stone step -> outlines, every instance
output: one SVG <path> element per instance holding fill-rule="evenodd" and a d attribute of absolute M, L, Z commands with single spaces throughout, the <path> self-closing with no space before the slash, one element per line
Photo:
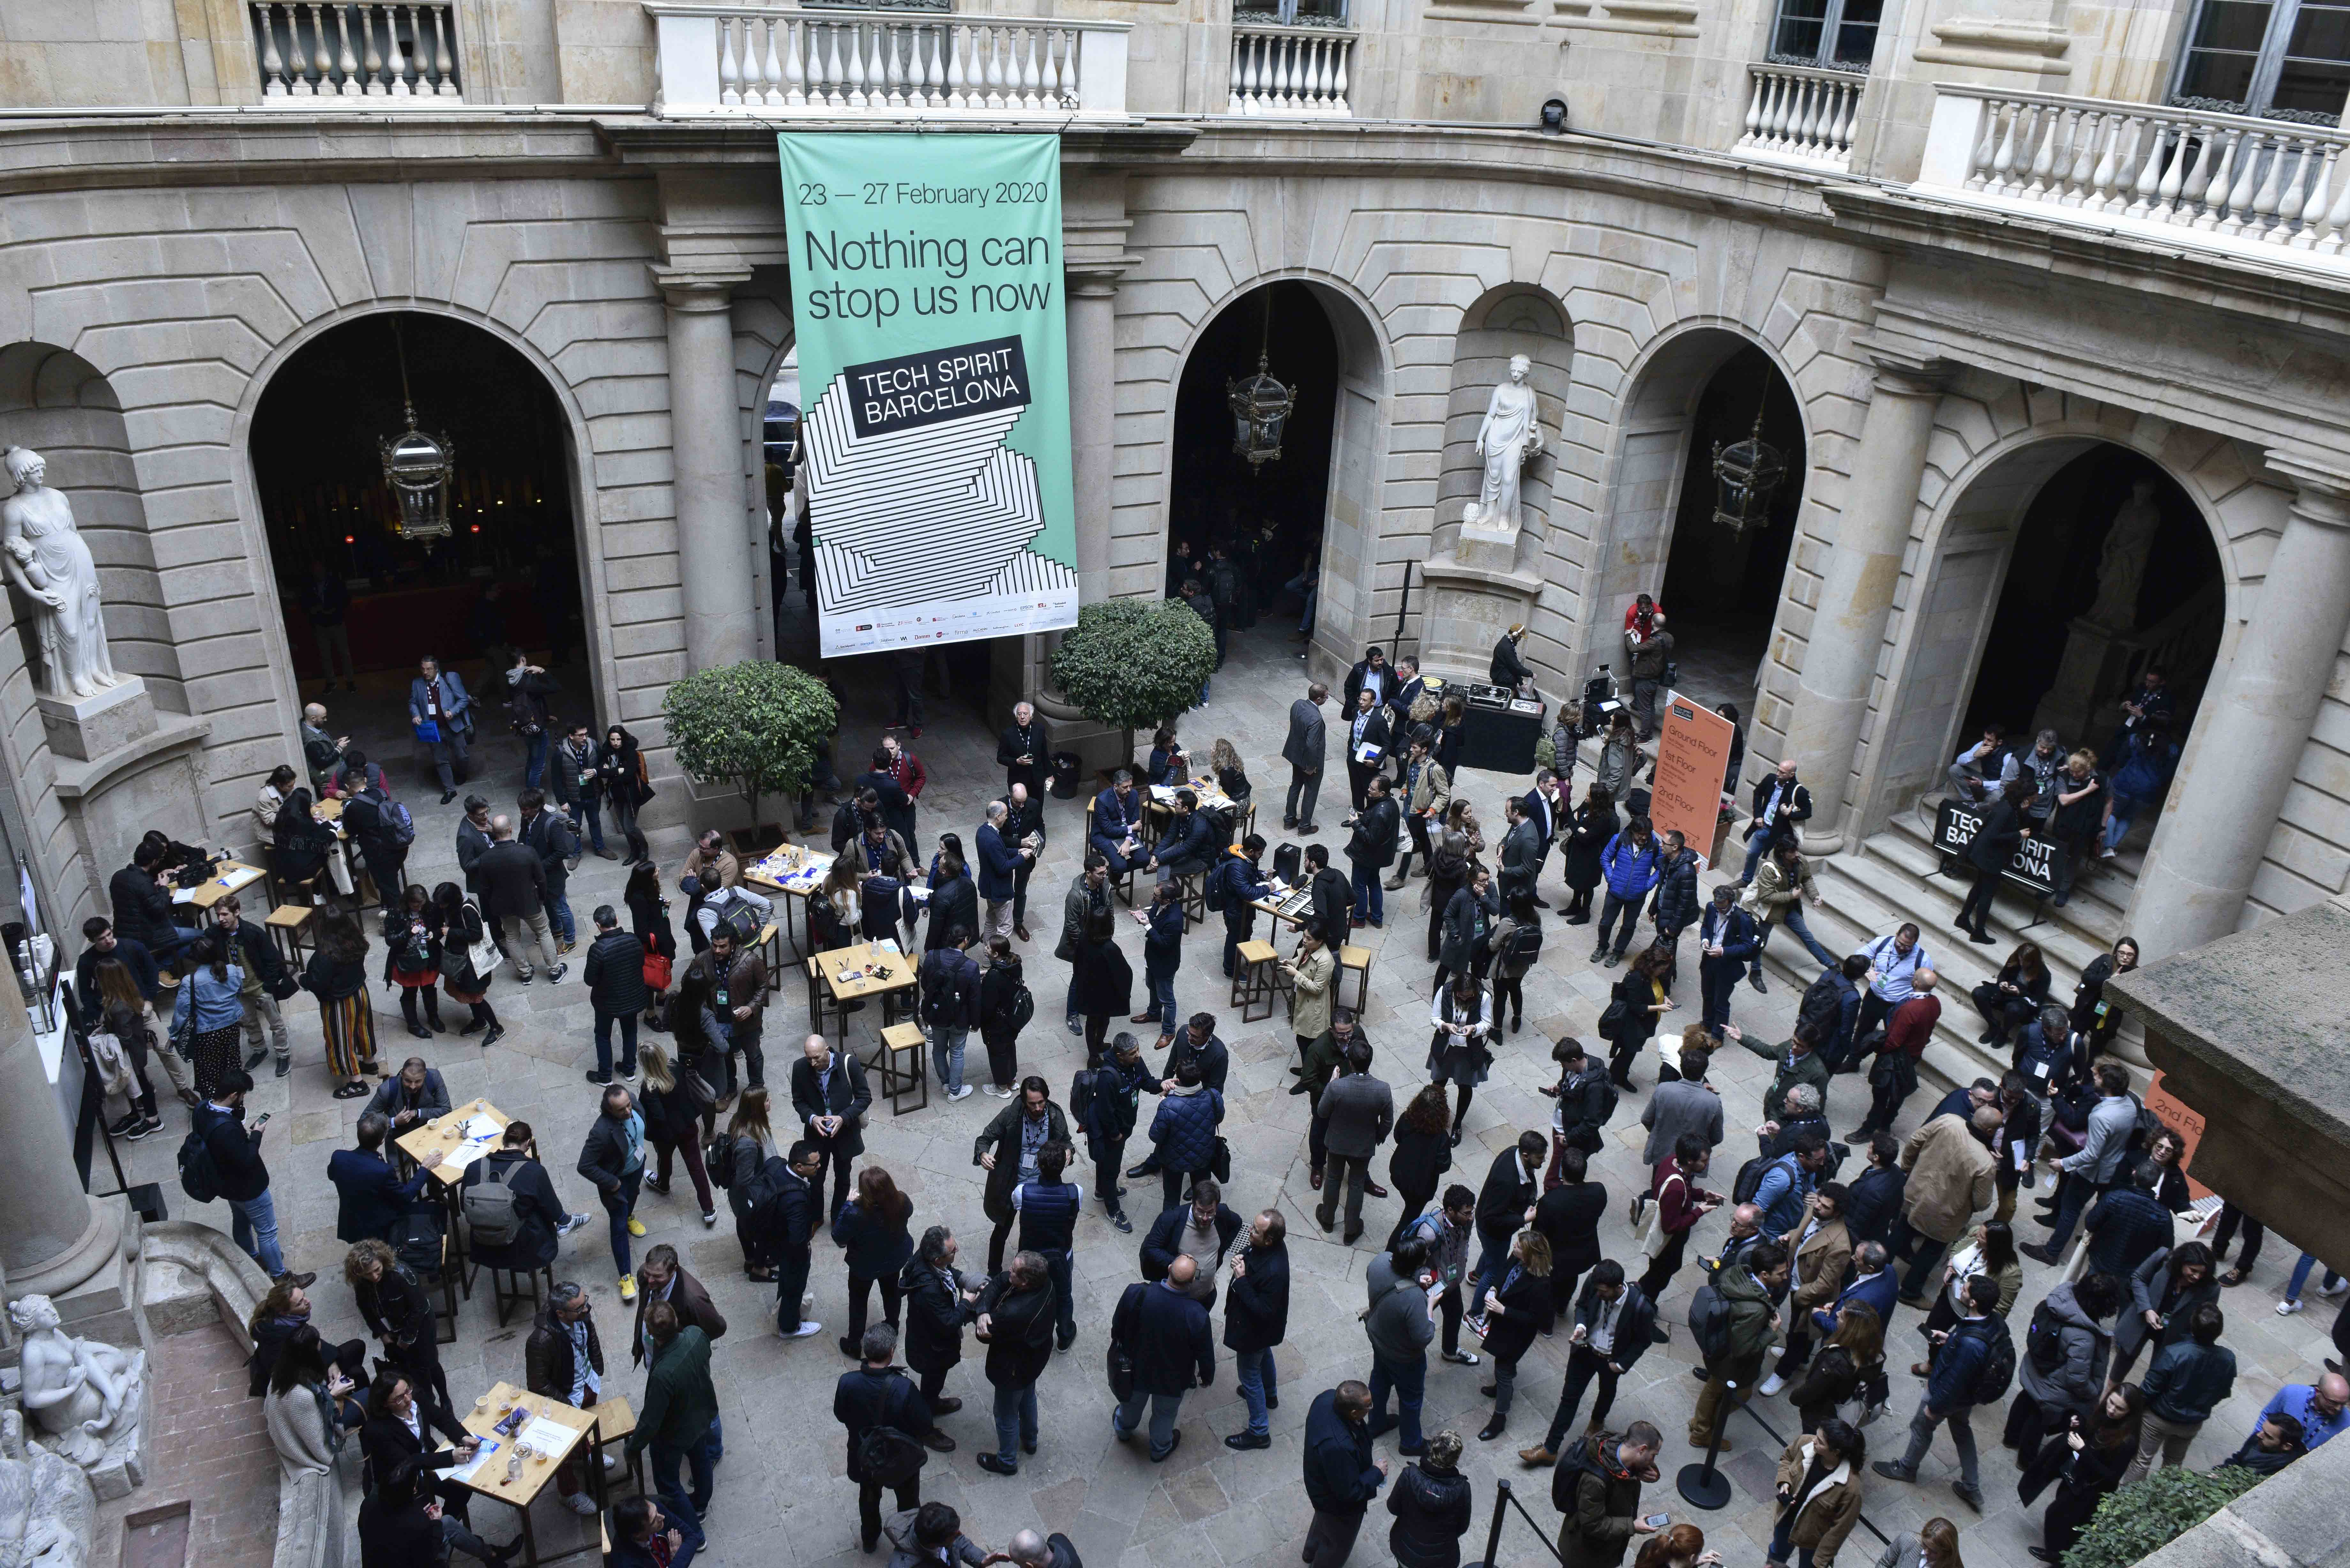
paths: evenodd
<path fill-rule="evenodd" d="M 2107 950 L 2124 932 L 2127 909 L 2145 853 L 2135 830 L 2112 860 L 2099 862 L 2077 875 L 2066 906 L 2045 903 L 2040 912 L 2047 921 L 2068 928 L 2100 950 Z M 1931 823 L 1919 821 L 1916 813 L 1899 814 L 1887 830 L 1866 841 L 1870 853 L 1923 877 L 1938 873 L 1942 858 L 1931 841 Z M 1959 888 L 1962 899 L 1967 883 L 1943 878 Z M 2002 893 L 2002 901 L 2021 894 Z"/>

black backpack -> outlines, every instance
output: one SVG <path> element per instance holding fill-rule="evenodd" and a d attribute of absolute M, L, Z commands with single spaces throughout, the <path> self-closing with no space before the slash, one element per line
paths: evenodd
<path fill-rule="evenodd" d="M 2026 1345 L 2031 1363 L 2042 1375 L 2053 1375 L 2064 1360 L 2064 1351 L 2061 1338 L 2062 1321 L 2054 1311 L 2049 1301 L 2043 1298 L 2034 1308 L 2027 1326 Z"/>
<path fill-rule="evenodd" d="M 866 1480 L 889 1486 L 903 1484 L 919 1473 L 926 1456 L 922 1445 L 911 1436 L 894 1427 L 884 1424 L 868 1428 L 858 1442 L 858 1469 Z"/>
<path fill-rule="evenodd" d="M 201 1131 L 192 1128 L 182 1143 L 177 1157 L 178 1175 L 184 1193 L 193 1202 L 203 1203 L 216 1200 L 221 1196 L 221 1178 L 213 1154 Z"/>
<path fill-rule="evenodd" d="M 1505 965 L 1521 973 L 1537 960 L 1541 951 L 1543 938 L 1540 927 L 1525 925 L 1514 929 L 1504 949 L 1496 961 L 1497 968 Z"/>
<path fill-rule="evenodd" d="M 1759 1155 L 1747 1160 L 1739 1169 L 1734 1179 L 1731 1198 L 1732 1205 L 1742 1205 L 1752 1200 L 1762 1180 L 1773 1160 L 1770 1157 Z"/>
<path fill-rule="evenodd" d="M 1982 1326 L 1977 1331 L 1986 1343 L 1987 1355 L 1977 1372 L 1969 1396 L 1971 1404 L 1993 1407 L 2004 1399 L 2015 1376 L 2017 1362 L 2012 1338 L 2003 1320 L 1992 1317 L 1976 1321 Z"/>
<path fill-rule="evenodd" d="M 1080 1070 L 1073 1076 L 1066 1097 L 1066 1111 L 1072 1126 L 1082 1124 L 1091 1106 L 1094 1098 L 1096 1069 Z"/>
<path fill-rule="evenodd" d="M 419 1210 L 395 1218 L 386 1237 L 398 1262 L 420 1276 L 438 1275 L 442 1266 L 444 1252 L 442 1230 L 437 1214 Z"/>
<path fill-rule="evenodd" d="M 2157 1115 L 2142 1100 L 2133 1094 L 2132 1098 L 2136 1108 L 2134 1125 L 2126 1145 L 2126 1153 L 2135 1155 L 2145 1152 L 2163 1126 Z"/>
<path fill-rule="evenodd" d="M 1205 890 L 1205 906 L 1211 912 L 1222 912 L 1226 909 L 1227 901 L 1226 886 L 1232 862 L 1228 859 L 1217 867 L 1216 870 L 1207 880 Z"/>
<path fill-rule="evenodd" d="M 1688 1322 L 1694 1341 L 1702 1356 L 1710 1363 L 1728 1354 L 1730 1347 L 1730 1311 L 1728 1303 L 1710 1280 L 1697 1288 L 1690 1303 Z"/>

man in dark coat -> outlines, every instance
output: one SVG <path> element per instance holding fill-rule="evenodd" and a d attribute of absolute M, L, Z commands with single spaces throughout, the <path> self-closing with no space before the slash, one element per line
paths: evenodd
<path fill-rule="evenodd" d="M 1359 813 L 1366 802 L 1367 783 L 1383 771 L 1390 743 L 1388 717 L 1369 690 L 1361 690 L 1346 700 L 1344 710 L 1347 772 L 1349 776 L 1351 805 Z"/>
<path fill-rule="evenodd" d="M 962 1356 L 964 1326 L 975 1319 L 981 1290 L 956 1267 L 960 1243 L 943 1225 L 927 1229 L 899 1277 L 904 1317 L 903 1352 L 908 1367 L 920 1376 L 921 1392 L 936 1417 L 954 1414 L 962 1407 L 962 1399 L 944 1395 L 945 1379 Z"/>
<path fill-rule="evenodd" d="M 519 934 L 507 931 L 509 919 L 529 930 L 547 967 L 549 981 L 559 981 L 568 971 L 557 953 L 547 911 L 548 887 L 544 862 L 537 852 L 515 839 L 513 823 L 502 815 L 489 819 L 490 846 L 475 863 L 483 916 L 515 967 L 515 979 L 528 982 L 536 971 L 525 957 Z"/>
<path fill-rule="evenodd" d="M 392 1137 L 399 1137 L 424 1124 L 449 1115 L 453 1106 L 441 1072 L 429 1066 L 421 1057 L 411 1057 L 405 1060 L 398 1073 L 379 1084 L 365 1110 L 389 1118 Z"/>
<path fill-rule="evenodd" d="M 1220 1187 L 1210 1179 L 1195 1184 L 1190 1201 L 1168 1207 L 1154 1221 L 1139 1251 L 1139 1271 L 1146 1281 L 1165 1280 L 1177 1258 L 1189 1253 L 1211 1272 L 1218 1267 L 1244 1225 L 1239 1214 L 1222 1202 Z M 1197 1279 L 1194 1293 L 1211 1308 L 1218 1295 L 1211 1280 Z M 1207 1239 L 1212 1230 L 1213 1243 Z"/>
<path fill-rule="evenodd" d="M 653 1303 L 667 1302 L 676 1313 L 681 1325 L 699 1328 L 713 1343 L 727 1333 L 727 1324 L 704 1284 L 681 1266 L 675 1248 L 664 1242 L 648 1249 L 639 1267 L 631 1357 L 633 1365 L 643 1365 L 655 1351 L 645 1326 L 648 1310 Z"/>
<path fill-rule="evenodd" d="M 1206 1306 L 1189 1293 L 1201 1267 L 1194 1258 L 1185 1253 L 1173 1259 L 1163 1280 L 1130 1283 L 1121 1296 L 1111 1324 L 1111 1341 L 1132 1359 L 1133 1388 L 1112 1411 L 1112 1434 L 1123 1442 L 1134 1437 L 1149 1406 L 1149 1450 L 1152 1462 L 1163 1462 L 1180 1442 L 1177 1422 L 1185 1392 L 1192 1386 L 1209 1387 L 1214 1378 L 1214 1349 Z"/>
<path fill-rule="evenodd" d="M 1284 805 L 1283 827 L 1308 836 L 1319 831 L 1313 815 L 1326 759 L 1327 730 L 1319 708 L 1330 696 L 1326 686 L 1317 681 L 1309 686 L 1305 696 L 1291 704 L 1287 734 L 1282 754 L 1293 771 Z"/>
<path fill-rule="evenodd" d="M 1351 867 L 1352 925 L 1381 927 L 1384 917 L 1382 875 L 1396 860 L 1401 840 L 1400 810 L 1384 774 L 1367 778 L 1364 802 L 1344 825 L 1353 829 L 1345 852 Z"/>
<path fill-rule="evenodd" d="M 1006 790 L 1016 784 L 1024 784 L 1032 799 L 1037 796 L 1043 784 L 1049 757 L 1049 731 L 1030 702 L 1023 701 L 1014 706 L 1012 725 L 1001 732 L 996 762 L 1006 769 Z"/>
<path fill-rule="evenodd" d="M 167 852 L 162 846 L 142 842 L 134 851 L 131 864 L 114 872 L 108 883 L 113 926 L 120 936 L 140 944 L 159 961 L 194 937 L 194 932 L 183 930 L 174 924 L 172 897 L 161 880 Z"/>
<path fill-rule="evenodd" d="M 1603 1183 L 1587 1179 L 1587 1156 L 1580 1147 L 1569 1147 L 1559 1158 L 1562 1184 L 1544 1195 L 1537 1203 L 1532 1227 L 1551 1244 L 1552 1268 L 1549 1279 L 1553 1314 L 1565 1315 L 1580 1276 L 1602 1260 L 1597 1227 L 1608 1205 L 1608 1193 Z"/>
<path fill-rule="evenodd" d="M 1118 1199 L 1126 1189 L 1118 1183 L 1124 1150 L 1136 1127 L 1139 1088 L 1151 1078 L 1141 1058 L 1139 1043 L 1131 1033 L 1121 1031 L 1112 1038 L 1110 1054 L 1099 1068 L 1090 1069 L 1091 1088 L 1080 1122 L 1087 1137 L 1087 1154 L 1097 1168 L 1097 1196 L 1111 1223 L 1122 1232 L 1131 1233 L 1132 1226 Z"/>
<path fill-rule="evenodd" d="M 864 1151 L 860 1125 L 873 1100 L 862 1061 L 853 1054 L 834 1053 L 821 1033 L 807 1036 L 802 1059 L 792 1065 L 791 1088 L 793 1109 L 804 1125 L 806 1141 L 816 1147 L 831 1170 L 834 1189 L 825 1222 L 837 1218 L 850 1193 L 852 1161 Z M 820 1193 L 824 1182 L 820 1168 L 811 1185 Z"/>
<path fill-rule="evenodd" d="M 1565 1568 L 1610 1568 L 1624 1561 L 1634 1537 L 1654 1532 L 1640 1516 L 1640 1488 L 1659 1479 L 1654 1460 L 1661 1448 L 1660 1433 L 1646 1421 L 1635 1421 L 1619 1436 L 1602 1432 L 1580 1440 L 1554 1475 L 1553 1501 L 1563 1516 L 1557 1550 Z"/>
<path fill-rule="evenodd" d="M 619 1072 L 625 1080 L 636 1078 L 637 1021 L 650 1003 L 650 992 L 642 977 L 646 950 L 642 939 L 622 929 L 615 909 L 608 904 L 597 907 L 592 917 L 597 931 L 583 962 L 583 976 L 594 1013 L 594 1033 L 598 1054 L 597 1069 L 587 1074 L 588 1083 L 608 1085 L 614 1068 L 611 1036 L 616 1021 L 622 1035 Z"/>
<path fill-rule="evenodd" d="M 1558 1404 L 1542 1444 L 1519 1452 L 1521 1459 L 1534 1467 L 1553 1464 L 1565 1449 L 1565 1435 L 1579 1409 L 1585 1390 L 1596 1380 L 1599 1386 L 1586 1434 L 1596 1433 L 1611 1406 L 1617 1386 L 1654 1342 L 1657 1313 L 1654 1303 L 1638 1283 L 1627 1282 L 1621 1263 L 1604 1259 L 1591 1270 L 1576 1303 L 1566 1370 Z"/>
<path fill-rule="evenodd" d="M 868 1327 L 860 1345 L 861 1366 L 837 1379 L 833 1415 L 845 1429 L 848 1479 L 858 1485 L 858 1511 L 861 1548 L 869 1554 L 876 1549 L 881 1533 L 880 1498 L 885 1484 L 893 1491 L 899 1510 L 913 1510 L 920 1505 L 920 1470 L 927 1457 L 912 1455 L 913 1469 L 901 1479 L 889 1481 L 867 1474 L 860 1451 L 866 1433 L 875 1427 L 889 1427 L 935 1448 L 929 1440 L 936 1432 L 931 1411 L 913 1382 L 893 1363 L 897 1346 L 897 1329 L 885 1322 Z M 945 1451 L 952 1449 L 952 1440 L 936 1433 L 945 1442 Z"/>
<path fill-rule="evenodd" d="M 1730 1022 L 1731 1000 L 1738 980 L 1745 974 L 1748 963 L 1760 950 L 1760 938 L 1753 918 L 1737 905 L 1735 890 L 1726 883 L 1715 888 L 1713 900 L 1701 915 L 1699 929 L 1700 976 L 1702 1002 L 1701 1023 L 1719 1037 Z"/>
<path fill-rule="evenodd" d="M 981 1469 L 1006 1476 L 1017 1473 L 1019 1452 L 1036 1453 L 1039 1433 L 1035 1384 L 1053 1355 L 1054 1330 L 1058 1306 L 1047 1261 L 1039 1253 L 1024 1250 L 1014 1254 L 1007 1269 L 992 1276 L 978 1298 L 978 1331 L 989 1345 L 984 1372 L 993 1390 L 998 1450 L 979 1455 Z"/>
<path fill-rule="evenodd" d="M 327 1172 L 339 1197 L 337 1228 L 337 1238 L 344 1242 L 388 1239 L 393 1222 L 415 1204 L 431 1173 L 421 1170 L 403 1184 L 380 1151 L 392 1125 L 388 1117 L 372 1110 L 361 1116 L 357 1129 L 358 1147 L 333 1153 Z"/>
<path fill-rule="evenodd" d="M 525 1345 L 525 1386 L 530 1393 L 580 1409 L 592 1408 L 598 1401 L 607 1366 L 589 1298 L 582 1286 L 566 1281 L 555 1286 L 547 1306 L 536 1315 Z M 558 1495 L 577 1512 L 593 1513 L 596 1503 L 584 1494 L 581 1459 L 577 1455 L 556 1473 Z"/>
<path fill-rule="evenodd" d="M 1239 1451 L 1271 1447 L 1268 1411 L 1279 1404 L 1274 1349 L 1285 1336 L 1289 1295 L 1289 1267 L 1285 1246 L 1285 1223 L 1277 1210 L 1265 1210 L 1251 1224 L 1248 1245 L 1232 1259 L 1223 1344 L 1232 1353 L 1236 1379 L 1249 1415 L 1246 1429 L 1225 1438 L 1226 1446 Z"/>
<path fill-rule="evenodd" d="M 1370 1389 L 1363 1382 L 1349 1380 L 1316 1396 L 1310 1407 L 1304 1437 L 1304 1486 L 1314 1511 L 1302 1557 L 1308 1568 L 1344 1568 L 1368 1506 L 1387 1479 L 1387 1464 L 1373 1459 L 1368 1418 L 1371 1404 Z"/>
<path fill-rule="evenodd" d="M 812 1262 L 812 1238 L 817 1225 L 824 1154 L 812 1140 L 801 1139 L 793 1143 L 786 1161 L 769 1160 L 767 1168 L 774 1190 L 757 1215 L 776 1259 L 777 1301 L 777 1334 L 786 1338 L 806 1338 L 821 1331 L 821 1323 L 801 1318 L 801 1308 Z"/>
<path fill-rule="evenodd" d="M 1034 1075 L 1023 1079 L 1018 1098 L 1002 1108 L 973 1141 L 972 1164 L 986 1170 L 982 1209 L 994 1228 L 990 1241 L 990 1272 L 998 1272 L 1016 1213 L 1012 1194 L 1020 1184 L 1038 1179 L 1038 1156 L 1046 1144 L 1071 1145 L 1069 1127 L 1064 1108 L 1051 1100 L 1049 1084 Z"/>
<path fill-rule="evenodd" d="M 1482 1252 L 1475 1271 L 1479 1281 L 1467 1308 L 1470 1317 L 1481 1317 L 1484 1295 L 1497 1282 L 1499 1269 L 1520 1226 L 1526 1223 L 1540 1194 L 1538 1177 L 1549 1145 L 1546 1137 L 1530 1130 L 1495 1157 L 1478 1195 L 1474 1221 Z"/>

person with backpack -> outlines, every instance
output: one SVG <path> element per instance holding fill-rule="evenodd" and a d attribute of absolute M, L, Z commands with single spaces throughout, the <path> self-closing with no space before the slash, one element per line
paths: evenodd
<path fill-rule="evenodd" d="M 1777 1241 L 1762 1240 L 1745 1248 L 1737 1257 L 1724 1261 L 1692 1301 L 1689 1323 L 1707 1375 L 1686 1435 L 1690 1447 L 1702 1450 L 1710 1448 L 1731 1410 L 1752 1397 L 1767 1353 L 1784 1323 L 1774 1303 L 1791 1279 L 1792 1262 L 1786 1248 Z M 1720 1449 L 1728 1452 L 1733 1446 L 1726 1433 L 1721 1433 Z"/>
<path fill-rule="evenodd" d="M 618 1069 L 620 1078 L 633 1082 L 637 1076 L 637 1020 L 650 1002 L 644 978 L 645 947 L 638 938 L 620 929 L 617 911 L 610 904 L 603 904 L 591 916 L 598 932 L 583 962 L 583 974 L 594 1015 L 594 1033 L 598 1057 L 596 1068 L 585 1075 L 587 1081 L 601 1087 L 613 1081 L 612 1033 L 617 1021 L 621 1033 L 621 1051 Z"/>
<path fill-rule="evenodd" d="M 1097 1197 L 1111 1224 L 1123 1233 L 1131 1233 L 1132 1225 L 1118 1201 L 1125 1189 L 1119 1183 L 1124 1149 L 1137 1125 L 1139 1089 L 1149 1075 L 1141 1057 L 1139 1042 L 1129 1033 L 1121 1031 L 1113 1039 L 1107 1060 L 1080 1071 L 1072 1080 L 1069 1115 L 1087 1136 L 1087 1154 L 1097 1168 Z"/>
<path fill-rule="evenodd" d="M 2028 1471 L 2037 1463 L 2044 1438 L 2066 1430 L 2072 1419 L 2092 1420 L 2106 1385 L 2111 1337 L 2101 1323 L 2114 1315 L 2125 1299 L 2122 1282 L 2110 1274 L 2091 1273 L 2077 1281 L 2060 1282 L 2033 1309 L 2027 1325 L 2023 1352 L 2018 1360 L 2018 1388 L 2003 1426 L 2002 1444 L 2015 1450 L 2018 1467 Z"/>
<path fill-rule="evenodd" d="M 1493 1020 L 1498 1032 L 1505 1008 L 1510 1016 L 1509 1031 L 1514 1033 L 1523 1026 L 1523 984 L 1524 976 L 1540 955 L 1543 937 L 1540 915 L 1530 891 L 1521 891 L 1510 898 L 1507 914 L 1494 926 L 1491 938 Z"/>
<path fill-rule="evenodd" d="M 460 1207 L 470 1233 L 469 1260 L 477 1266 L 527 1272 L 552 1263 L 558 1252 L 558 1238 L 588 1222 L 588 1215 L 567 1211 L 557 1196 L 549 1175 L 535 1155 L 535 1134 L 529 1122 L 509 1121 L 498 1146 L 469 1168 L 460 1187 Z"/>
<path fill-rule="evenodd" d="M 1807 1033 L 1833 1074 L 1848 1070 L 1855 1040 L 1855 1033 L 1868 962 L 1863 955 L 1854 954 L 1828 963 L 1806 989 L 1798 1004 L 1796 1027 Z"/>
<path fill-rule="evenodd" d="M 764 1056 L 761 1035 L 768 987 L 768 968 L 758 948 L 756 932 L 744 939 L 731 909 L 724 910 L 709 929 L 707 947 L 690 963 L 688 973 L 707 980 L 709 1013 L 715 1023 L 723 1056 L 723 1083 L 715 1108 L 724 1110 L 738 1094 L 738 1084 L 764 1087 Z M 719 908 L 716 894 L 704 909 L 705 917 Z M 738 1054 L 744 1058 L 740 1080 L 735 1059 Z"/>
<path fill-rule="evenodd" d="M 979 1455 L 981 1469 L 1003 1476 L 1017 1474 L 1019 1452 L 1036 1453 L 1039 1434 L 1035 1385 L 1052 1358 L 1055 1314 L 1063 1310 L 1046 1258 L 1025 1249 L 1015 1251 L 1006 1268 L 991 1275 L 976 1298 L 977 1333 L 988 1346 L 983 1371 L 991 1386 L 998 1449 Z"/>
<path fill-rule="evenodd" d="M 980 1087 L 995 1098 L 1011 1099 L 1017 1094 L 1019 1036 L 1035 1013 L 1034 999 L 1024 983 L 1023 961 L 1013 948 L 1010 940 L 999 935 L 989 939 L 987 961 L 982 971 L 977 1002 L 977 1022 L 988 1058 L 991 1082 Z"/>
<path fill-rule="evenodd" d="M 1267 844 L 1261 835 L 1251 833 L 1243 838 L 1239 853 L 1223 856 L 1209 877 L 1204 895 L 1209 910 L 1222 914 L 1225 930 L 1222 971 L 1229 978 L 1237 974 L 1239 944 L 1253 940 L 1258 912 L 1253 903 L 1271 898 L 1271 886 L 1262 874 L 1262 859 Z"/>
<path fill-rule="evenodd" d="M 1879 1476 L 1911 1483 L 1938 1427 L 1948 1424 L 1959 1456 L 1961 1475 L 1953 1490 L 1978 1512 L 1983 1509 L 1977 1451 L 1970 1423 L 1974 1407 L 2002 1400 L 2016 1371 L 2016 1355 L 2005 1321 L 1994 1313 L 2001 1288 L 1990 1275 L 1976 1275 L 1966 1282 L 1966 1308 L 1958 1324 L 1940 1334 L 1924 1397 L 1911 1422 L 1908 1448 L 1900 1459 L 1877 1461 L 1872 1468 Z"/>
<path fill-rule="evenodd" d="M 969 1031 L 978 1023 L 982 975 L 967 950 L 972 933 L 960 926 L 944 930 L 938 944 L 924 953 L 917 970 L 919 987 L 918 1016 L 930 1039 L 932 1065 L 942 1096 L 951 1103 L 968 1096 L 972 1091 L 962 1079 Z"/>
<path fill-rule="evenodd" d="M 248 1074 L 231 1064 L 192 1113 L 191 1129 L 178 1154 L 178 1166 L 182 1187 L 192 1202 L 227 1201 L 233 1211 L 233 1239 L 276 1281 L 290 1279 L 307 1289 L 316 1276 L 288 1272 L 280 1251 L 269 1173 L 259 1150 L 268 1116 L 248 1128 L 244 1120 L 245 1098 L 254 1085 Z"/>
<path fill-rule="evenodd" d="M 1551 1501 L 1563 1516 L 1556 1550 L 1564 1568 L 1612 1568 L 1622 1563 L 1633 1539 L 1657 1532 L 1640 1509 L 1641 1488 L 1660 1479 L 1655 1461 L 1661 1448 L 1661 1433 L 1647 1421 L 1634 1421 L 1619 1435 L 1602 1431 L 1576 1439 L 1554 1474 Z"/>

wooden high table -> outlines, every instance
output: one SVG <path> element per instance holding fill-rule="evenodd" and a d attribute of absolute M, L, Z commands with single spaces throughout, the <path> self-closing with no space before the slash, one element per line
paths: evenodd
<path fill-rule="evenodd" d="M 828 873 L 835 857 L 802 846 L 784 844 L 744 868 L 743 881 L 762 891 L 780 895 L 780 921 L 783 938 L 795 955 L 806 956 L 808 950 L 803 948 L 792 929 L 791 912 L 795 900 L 803 908 L 802 925 L 806 929 L 805 907 Z M 781 970 L 781 953 L 770 970 Z"/>
<path fill-rule="evenodd" d="M 215 877 L 192 889 L 179 889 L 172 893 L 172 903 L 191 905 L 207 913 L 220 899 L 262 880 L 264 876 L 262 868 L 238 862 L 225 861 L 218 864 Z"/>
<path fill-rule="evenodd" d="M 895 1004 L 901 992 L 910 993 L 917 987 L 916 960 L 899 951 L 894 940 L 862 943 L 817 954 L 809 961 L 817 966 L 823 983 L 835 1002 L 843 1050 L 847 1047 L 847 1017 L 845 1004 L 879 996 L 883 1010 L 881 1026 L 885 1030 L 895 1022 Z M 886 976 L 865 972 L 873 969 L 887 969 Z M 844 967 L 853 971 L 847 980 L 840 978 Z"/>
<path fill-rule="evenodd" d="M 601 1551 L 600 1537 L 593 1532 L 584 1544 L 543 1557 L 538 1551 L 531 1508 L 564 1465 L 584 1449 L 587 1456 L 583 1468 L 601 1514 L 609 1502 L 600 1454 L 602 1441 L 597 1408 L 579 1409 L 552 1397 L 532 1395 L 502 1381 L 491 1389 L 481 1407 L 466 1412 L 462 1424 L 474 1436 L 500 1445 L 495 1452 L 481 1458 L 476 1475 L 462 1482 L 477 1494 L 508 1505 L 519 1515 L 525 1563 L 533 1566 Z M 508 1479 L 508 1460 L 517 1440 L 494 1431 L 504 1407 L 530 1412 L 518 1432 L 521 1440 L 532 1440 L 534 1428 L 545 1449 L 524 1460 L 519 1477 Z"/>

